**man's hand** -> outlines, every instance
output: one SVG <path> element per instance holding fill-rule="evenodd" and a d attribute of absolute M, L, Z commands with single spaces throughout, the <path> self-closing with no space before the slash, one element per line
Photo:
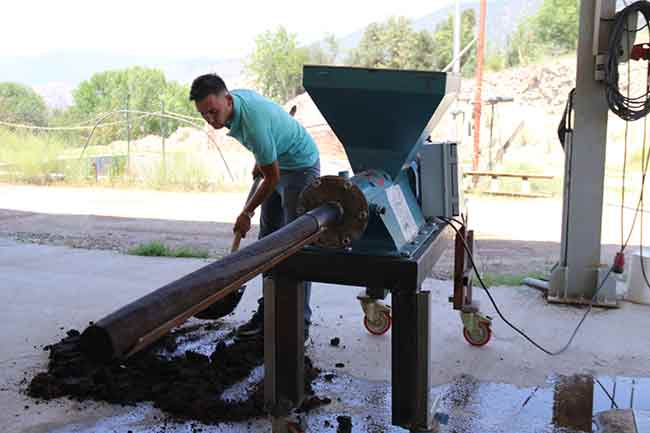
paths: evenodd
<path fill-rule="evenodd" d="M 238 232 L 241 234 L 242 238 L 244 238 L 251 227 L 251 218 L 244 212 L 242 212 L 237 219 L 233 230 L 235 233 Z"/>
<path fill-rule="evenodd" d="M 256 165 L 254 171 L 259 170 L 263 180 L 240 215 L 239 215 L 235 224 L 234 231 L 240 233 L 244 238 L 246 234 L 250 229 L 251 225 L 251 218 L 255 209 L 263 203 L 272 193 L 275 189 L 279 181 L 280 175 L 279 165 L 276 160 L 271 164 L 262 166 Z"/>

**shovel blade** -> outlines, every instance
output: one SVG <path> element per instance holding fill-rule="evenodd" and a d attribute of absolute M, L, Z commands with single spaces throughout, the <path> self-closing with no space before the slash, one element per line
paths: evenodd
<path fill-rule="evenodd" d="M 194 317 L 204 320 L 217 320 L 230 314 L 235 310 L 241 299 L 245 290 L 246 286 L 242 286 L 237 290 L 212 304 L 204 310 L 194 315 Z"/>

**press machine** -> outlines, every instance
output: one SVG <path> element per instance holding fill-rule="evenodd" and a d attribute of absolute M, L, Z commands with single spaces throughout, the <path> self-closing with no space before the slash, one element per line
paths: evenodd
<path fill-rule="evenodd" d="M 366 328 L 377 335 L 387 331 L 392 321 L 392 424 L 413 431 L 430 431 L 435 428 L 435 406 L 431 392 L 431 336 L 430 293 L 420 287 L 454 234 L 448 224 L 437 217 L 454 217 L 462 215 L 456 142 L 432 142 L 430 134 L 459 92 L 460 77 L 440 72 L 375 69 L 309 65 L 304 67 L 304 87 L 344 147 L 355 176 L 343 172 L 336 176 L 323 176 L 304 189 L 300 197 L 300 214 L 330 203 L 341 207 L 342 220 L 325 231 L 314 244 L 305 247 L 274 268 L 273 277 L 264 279 L 265 319 L 265 398 L 274 422 L 274 433 L 282 433 L 291 409 L 300 405 L 303 399 L 304 377 L 303 316 L 304 280 L 365 287 L 359 298 L 364 308 Z M 489 327 L 489 318 L 480 315 L 468 291 L 467 270 L 460 264 L 453 305 L 461 311 L 471 337 Z M 381 301 L 391 291 L 392 308 L 388 308 Z"/>

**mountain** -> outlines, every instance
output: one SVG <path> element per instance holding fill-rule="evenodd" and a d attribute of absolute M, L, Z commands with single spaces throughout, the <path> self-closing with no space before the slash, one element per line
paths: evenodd
<path fill-rule="evenodd" d="M 158 68 L 163 70 L 168 78 L 188 84 L 194 77 L 207 72 L 218 72 L 231 87 L 237 87 L 245 84 L 243 80 L 243 60 L 239 58 L 226 59 L 215 57 L 207 57 L 188 59 L 165 57 L 143 57 L 120 55 L 90 51 L 75 51 L 73 52 L 60 52 L 34 57 L 0 57 L 0 81 L 15 81 L 31 85 L 44 96 L 49 106 L 56 107 L 63 107 L 71 103 L 71 92 L 80 82 L 89 78 L 96 72 L 138 65 Z M 515 29 L 522 17 L 535 14 L 544 0 L 488 0 L 487 19 L 487 35 L 488 45 L 504 46 L 508 35 Z M 454 12 L 455 6 L 451 5 L 419 18 L 411 20 L 417 30 L 432 30 Z M 363 34 L 364 28 L 340 38 L 341 57 L 345 57 L 347 51 L 357 46 Z M 478 17 L 479 0 L 461 0 L 461 6 L 463 10 L 470 8 L 475 9 Z"/>
<path fill-rule="evenodd" d="M 11 81 L 29 84 L 44 98 L 47 105 L 53 108 L 66 107 L 72 103 L 72 92 L 79 83 L 90 78 L 95 72 L 125 68 L 136 65 L 158 68 L 164 71 L 167 78 L 184 83 L 190 83 L 196 76 L 209 72 L 218 72 L 230 86 L 240 85 L 243 72 L 243 65 L 241 59 L 198 58 L 188 59 L 157 57 L 142 57 L 108 54 L 89 51 L 74 51 L 53 53 L 41 56 L 27 57 L 0 57 L 0 82 Z"/>
<path fill-rule="evenodd" d="M 224 59 L 207 57 L 190 59 L 183 59 L 167 57 L 149 57 L 129 56 L 91 51 L 72 51 L 70 52 L 59 52 L 33 57 L 0 57 L 0 81 L 16 81 L 26 83 L 35 86 L 45 85 L 52 82 L 62 82 L 75 85 L 89 78 L 95 73 L 101 71 L 119 69 L 135 65 L 159 68 L 164 70 L 168 78 L 182 82 L 189 82 L 197 75 L 206 71 L 218 69 L 226 80 L 241 75 L 242 67 L 240 59 Z"/>
<path fill-rule="evenodd" d="M 74 86 L 65 82 L 50 82 L 43 85 L 36 85 L 32 88 L 39 94 L 40 94 L 47 106 L 53 109 L 65 108 L 73 104 L 73 97 L 72 93 L 74 89 Z"/>

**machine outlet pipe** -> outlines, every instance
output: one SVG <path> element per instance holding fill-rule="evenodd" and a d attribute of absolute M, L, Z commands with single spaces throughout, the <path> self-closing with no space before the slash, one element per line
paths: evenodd
<path fill-rule="evenodd" d="M 341 222 L 343 210 L 337 203 L 327 203 L 306 213 L 279 230 L 248 246 L 222 259 L 197 270 L 150 293 L 110 314 L 87 328 L 81 336 L 81 348 L 88 356 L 100 361 L 106 361 L 116 358 L 126 358 L 148 346 L 197 313 L 223 298 L 256 276 L 270 269 L 297 252 L 304 246 L 315 241 L 326 228 Z"/>

